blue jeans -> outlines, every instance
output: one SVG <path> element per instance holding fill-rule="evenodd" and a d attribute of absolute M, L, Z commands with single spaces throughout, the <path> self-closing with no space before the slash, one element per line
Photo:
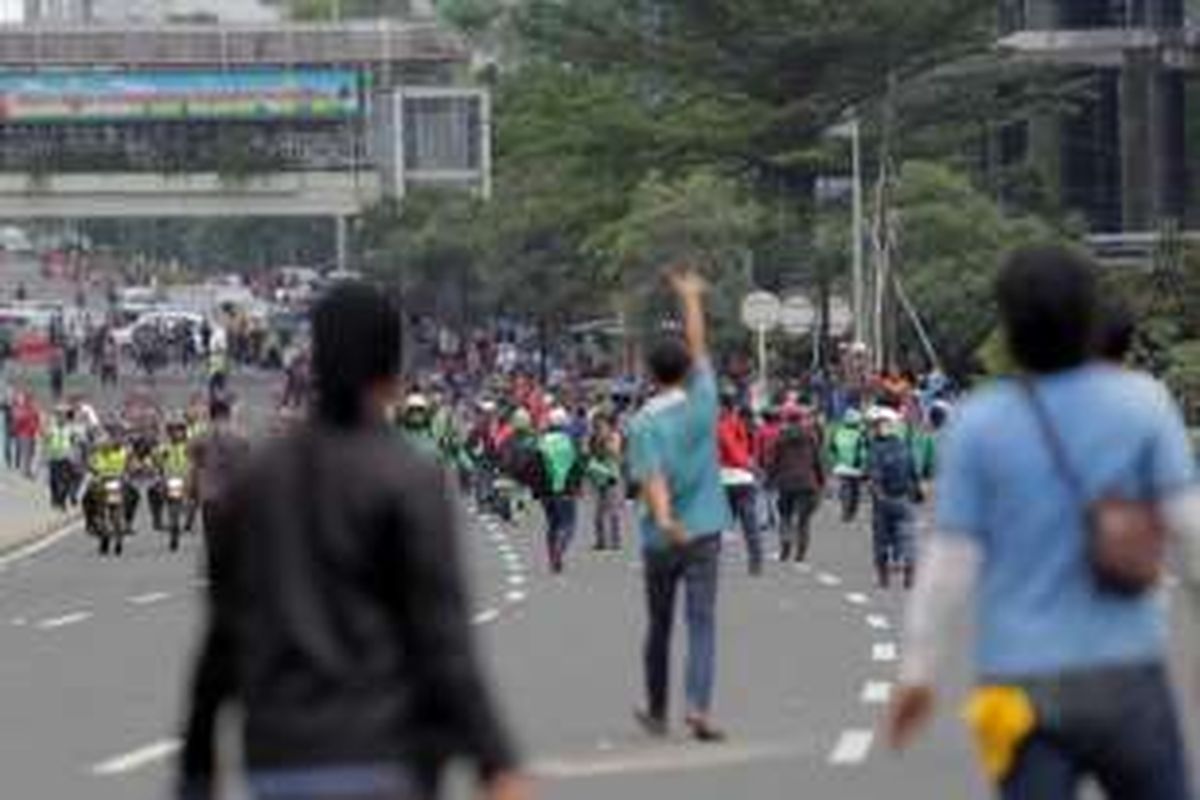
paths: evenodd
<path fill-rule="evenodd" d="M 1002 800 L 1070 800 L 1076 797 L 1084 778 L 1095 778 L 1109 800 L 1187 800 L 1191 796 L 1188 784 L 1188 769 L 1178 716 L 1166 669 L 1160 665 L 1140 665 L 1081 671 L 1052 678 L 1019 682 L 1029 693 L 1039 714 L 1038 728 L 1020 752 L 1013 772 L 1000 788 Z"/>
<path fill-rule="evenodd" d="M 873 547 L 876 569 L 884 569 L 893 564 L 908 566 L 914 562 L 913 512 L 909 500 L 902 498 L 890 498 L 881 496 L 875 498 L 873 508 Z"/>
<path fill-rule="evenodd" d="M 726 485 L 726 493 L 730 507 L 742 531 L 746 545 L 750 572 L 755 575 L 762 571 L 763 555 L 758 510 L 757 487 L 753 484 Z"/>
<path fill-rule="evenodd" d="M 644 649 L 644 663 L 648 706 L 647 711 L 657 719 L 666 719 L 670 681 L 670 655 L 676 593 L 681 580 L 685 588 L 688 651 L 686 673 L 686 696 L 689 713 L 707 714 L 711 707 L 715 675 L 715 619 L 721 544 L 720 533 L 692 540 L 686 547 L 644 551 L 645 583 L 648 618 L 648 626 Z"/>
<path fill-rule="evenodd" d="M 254 800 L 428 800 L 436 795 L 436 781 L 402 766 L 381 764 L 377 765 L 348 765 L 267 770 L 251 772 L 249 780 Z"/>
<path fill-rule="evenodd" d="M 574 536 L 577 516 L 577 501 L 575 497 L 567 495 L 545 497 L 542 502 L 547 524 L 547 552 L 551 570 L 556 573 L 562 571 L 566 552 Z"/>

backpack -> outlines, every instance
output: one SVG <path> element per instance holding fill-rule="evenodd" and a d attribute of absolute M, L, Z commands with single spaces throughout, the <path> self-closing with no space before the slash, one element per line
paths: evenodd
<path fill-rule="evenodd" d="M 872 476 L 880 494 L 889 498 L 906 498 L 914 491 L 912 455 L 907 442 L 900 437 L 886 437 L 875 442 L 872 447 Z"/>

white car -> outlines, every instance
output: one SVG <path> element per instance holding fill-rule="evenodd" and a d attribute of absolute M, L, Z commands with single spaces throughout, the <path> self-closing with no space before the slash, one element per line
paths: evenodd
<path fill-rule="evenodd" d="M 169 329 L 180 323 L 189 323 L 197 353 L 203 350 L 203 342 L 201 332 L 205 317 L 197 313 L 173 310 L 161 310 L 144 313 L 134 322 L 127 326 L 113 330 L 111 335 L 119 348 L 124 349 L 132 348 L 136 332 L 141 329 L 153 326 L 159 326 Z M 210 323 L 215 338 L 218 329 Z"/>

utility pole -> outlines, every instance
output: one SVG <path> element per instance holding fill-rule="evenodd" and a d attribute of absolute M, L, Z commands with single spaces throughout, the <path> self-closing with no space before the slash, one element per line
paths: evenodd
<path fill-rule="evenodd" d="M 893 178 L 892 139 L 894 132 L 894 116 L 896 76 L 893 70 L 888 76 L 887 92 L 884 100 L 879 172 L 875 192 L 875 216 L 873 230 L 875 260 L 874 269 L 874 290 L 872 320 L 872 354 L 874 367 L 880 372 L 889 365 L 890 347 L 888 317 L 888 293 L 892 283 L 891 277 L 894 242 L 893 218 L 891 206 L 891 186 Z"/>
<path fill-rule="evenodd" d="M 853 185 L 852 190 L 853 215 L 852 228 L 852 296 L 854 335 L 855 341 L 865 343 L 867 339 L 867 331 L 865 301 L 865 280 L 863 247 L 864 229 L 864 201 L 862 183 L 861 123 L 857 113 L 850 122 Z"/>

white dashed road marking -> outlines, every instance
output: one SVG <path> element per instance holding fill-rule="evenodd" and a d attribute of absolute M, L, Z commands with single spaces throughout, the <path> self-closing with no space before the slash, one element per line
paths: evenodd
<path fill-rule="evenodd" d="M 859 593 L 848 593 L 846 596 L 846 600 L 850 603 L 856 605 L 866 605 L 871 601 L 867 595 Z"/>
<path fill-rule="evenodd" d="M 524 601 L 527 596 L 525 592 L 517 590 L 513 590 L 508 592 L 505 597 L 506 601 L 510 603 L 520 603 Z"/>
<path fill-rule="evenodd" d="M 68 626 L 87 620 L 92 616 L 91 612 L 80 611 L 65 615 L 40 621 L 36 627 L 42 630 L 50 630 Z"/>
<path fill-rule="evenodd" d="M 547 759 L 535 762 L 532 766 L 532 772 L 535 776 L 547 779 L 582 779 L 609 776 L 697 771 L 721 768 L 764 761 L 791 760 L 811 753 L 813 749 L 809 742 L 783 742 L 779 743 L 728 745 L 718 748 L 683 748 L 669 747 L 655 748 L 629 753 L 601 749 L 601 755 L 576 759 Z"/>
<path fill-rule="evenodd" d="M 888 703 L 891 697 L 892 689 L 892 684 L 885 681 L 870 681 L 865 684 L 861 697 L 861 701 L 865 704 L 884 704 Z"/>
<path fill-rule="evenodd" d="M 170 598 L 170 594 L 165 592 L 153 592 L 128 598 L 130 603 L 137 605 L 148 605 L 164 601 Z"/>
<path fill-rule="evenodd" d="M 894 643 L 878 643 L 873 646 L 872 651 L 872 660 L 879 662 L 895 662 L 898 658 L 898 646 Z"/>
<path fill-rule="evenodd" d="M 823 585 L 833 587 L 841 585 L 842 581 L 838 576 L 828 573 L 823 572 L 818 575 L 818 581 Z"/>
<path fill-rule="evenodd" d="M 870 752 L 874 739 L 874 733 L 868 730 L 848 730 L 843 732 L 829 758 L 829 763 L 836 766 L 848 766 L 860 764 L 865 761 Z"/>
<path fill-rule="evenodd" d="M 472 622 L 476 625 L 484 625 L 489 624 L 497 620 L 500 615 L 499 611 L 495 609 L 488 609 L 475 615 Z"/>
<path fill-rule="evenodd" d="M 102 762 L 92 767 L 92 774 L 100 776 L 113 776 L 133 772 L 150 765 L 168 759 L 180 751 L 181 747 L 181 742 L 175 739 L 165 739 L 137 749 Z"/>
<path fill-rule="evenodd" d="M 878 630 L 888 630 L 892 627 L 889 621 L 885 616 L 879 615 L 868 615 L 866 618 L 867 625 L 872 628 Z"/>
<path fill-rule="evenodd" d="M 510 585 L 515 586 L 523 586 L 526 582 L 524 576 L 518 573 L 510 574 L 507 580 Z"/>

